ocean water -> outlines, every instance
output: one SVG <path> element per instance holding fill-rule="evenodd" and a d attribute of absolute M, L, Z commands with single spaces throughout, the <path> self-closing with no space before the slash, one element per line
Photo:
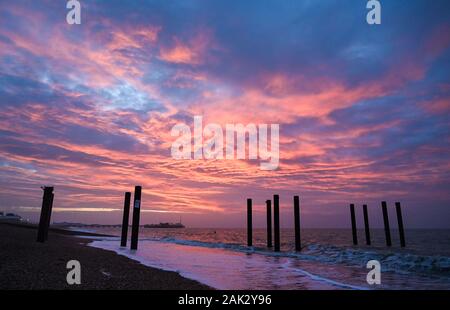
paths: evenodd
<path fill-rule="evenodd" d="M 406 248 L 400 248 L 397 231 L 391 231 L 393 247 L 385 247 L 384 230 L 372 230 L 372 246 L 365 246 L 364 230 L 358 230 L 359 246 L 353 246 L 350 229 L 302 229 L 302 252 L 295 252 L 293 230 L 281 229 L 281 252 L 276 253 L 266 247 L 266 229 L 255 229 L 253 233 L 253 247 L 246 247 L 246 231 L 242 229 L 159 229 L 141 228 L 139 238 L 139 249 L 135 251 L 120 247 L 120 228 L 96 228 L 94 231 L 118 236 L 114 238 L 100 238 L 90 244 L 92 246 L 114 251 L 149 266 L 177 272 L 184 276 L 219 289 L 425 289 L 450 289 L 450 230 L 406 230 Z M 381 265 L 381 285 L 369 285 L 366 280 L 369 269 L 365 266 L 369 260 L 378 260 Z"/>

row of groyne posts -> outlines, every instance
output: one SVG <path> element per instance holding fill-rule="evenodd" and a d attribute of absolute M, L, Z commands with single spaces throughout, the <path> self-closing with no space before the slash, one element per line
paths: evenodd
<path fill-rule="evenodd" d="M 279 195 L 273 195 L 273 225 L 274 245 L 272 245 L 272 204 L 271 200 L 266 200 L 267 224 L 267 247 L 271 248 L 274 247 L 274 251 L 280 252 L 280 238 Z M 42 187 L 44 192 L 37 237 L 37 242 L 45 242 L 48 238 L 48 233 L 53 205 L 54 198 L 53 187 Z M 140 224 L 141 194 L 142 190 L 142 186 L 135 186 L 134 196 L 132 225 L 131 246 L 131 250 L 137 250 L 138 244 L 138 237 Z M 131 192 L 126 192 L 124 202 L 123 216 L 121 238 L 121 247 L 126 247 L 129 221 L 129 213 L 131 198 Z M 294 196 L 293 200 L 294 204 L 294 217 L 295 247 L 296 251 L 301 251 L 300 220 L 300 201 L 299 196 Z M 252 198 L 247 198 L 247 244 L 251 247 L 253 243 L 252 212 Z M 400 242 L 401 248 L 406 246 L 401 206 L 400 202 L 396 202 L 395 205 L 397 217 Z M 387 202 L 381 202 L 386 242 L 387 247 L 392 245 L 388 215 Z M 355 204 L 350 204 L 350 213 L 352 230 L 353 244 L 358 245 L 355 208 Z M 367 205 L 364 203 L 363 208 L 366 244 L 371 246 L 371 238 Z"/>
<path fill-rule="evenodd" d="M 273 195 L 273 231 L 274 241 L 272 245 L 272 200 L 266 200 L 267 226 L 266 224 L 267 232 L 267 247 L 272 248 L 273 246 L 275 252 L 280 252 L 280 234 L 279 199 L 279 195 Z M 300 223 L 300 203 L 299 196 L 294 196 L 294 217 L 295 243 L 295 247 L 296 251 L 301 251 Z M 253 203 L 251 198 L 247 198 L 247 244 L 250 248 L 253 244 L 252 212 L 253 207 Z"/>
<path fill-rule="evenodd" d="M 279 203 L 279 195 L 273 195 L 273 233 L 274 241 L 272 245 L 272 200 L 266 200 L 267 227 L 267 247 L 272 248 L 273 246 L 275 252 L 280 252 L 280 219 L 279 212 L 280 208 Z M 300 224 L 300 201 L 299 196 L 293 196 L 294 210 L 294 221 L 295 243 L 295 251 L 301 251 L 302 247 L 301 243 Z M 253 238 L 252 215 L 253 203 L 251 198 L 247 198 L 247 244 L 249 247 L 253 246 Z M 381 204 L 383 217 L 386 245 L 391 247 L 392 245 L 388 213 L 387 204 L 384 200 Z M 397 217 L 400 242 L 401 248 L 406 246 L 403 222 L 401 207 L 400 202 L 396 202 L 395 205 Z M 356 222 L 355 205 L 350 203 L 350 214 L 352 230 L 353 244 L 358 246 L 358 240 Z M 363 209 L 366 244 L 371 245 L 371 238 L 367 205 L 363 204 Z"/>
<path fill-rule="evenodd" d="M 45 242 L 48 238 L 48 233 L 53 205 L 54 198 L 53 187 L 42 187 L 44 192 L 38 229 L 37 242 Z M 135 186 L 133 209 L 131 244 L 130 248 L 133 250 L 137 250 L 138 244 L 138 237 L 140 224 L 141 194 L 142 190 L 142 186 Z M 121 246 L 126 248 L 129 220 L 129 216 L 131 197 L 131 192 L 126 192 L 124 202 L 123 216 L 121 238 Z"/>
<path fill-rule="evenodd" d="M 392 244 L 389 221 L 387 204 L 386 201 L 382 201 L 381 203 L 385 235 L 386 245 L 390 247 Z M 398 225 L 399 238 L 401 247 L 405 247 L 406 245 L 404 229 L 403 220 L 400 202 L 396 202 L 395 205 L 396 212 Z M 371 237 L 369 223 L 368 209 L 366 203 L 363 206 L 364 225 L 365 231 L 366 245 L 371 245 Z M 350 204 L 350 212 L 351 218 L 352 232 L 353 244 L 358 246 L 358 240 L 356 223 L 355 206 L 354 204 Z"/>

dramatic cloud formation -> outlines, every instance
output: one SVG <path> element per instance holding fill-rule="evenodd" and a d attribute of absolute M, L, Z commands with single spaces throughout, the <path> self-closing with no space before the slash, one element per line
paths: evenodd
<path fill-rule="evenodd" d="M 365 21 L 365 1 L 221 1 L 82 1 L 82 25 L 66 24 L 65 1 L 0 1 L 0 210 L 16 212 L 34 220 L 38 218 L 43 185 L 55 185 L 55 221 L 81 221 L 93 223 L 120 223 L 123 193 L 138 185 L 143 185 L 143 222 L 176 221 L 180 215 L 188 226 L 243 226 L 245 219 L 245 198 L 255 198 L 257 226 L 264 223 L 264 201 L 276 192 L 282 196 L 282 226 L 290 226 L 292 194 L 301 195 L 303 220 L 307 226 L 348 226 L 348 203 L 368 203 L 376 225 L 381 223 L 378 215 L 380 200 L 402 201 L 405 207 L 405 221 L 409 227 L 447 227 L 450 216 L 450 5 L 447 0 L 397 2 L 383 2 L 383 25 L 369 26 Z M 258 161 L 233 161 L 175 160 L 170 157 L 171 127 L 180 122 L 192 124 L 194 115 L 203 115 L 205 123 L 280 123 L 280 168 L 275 171 L 260 171 Z"/>

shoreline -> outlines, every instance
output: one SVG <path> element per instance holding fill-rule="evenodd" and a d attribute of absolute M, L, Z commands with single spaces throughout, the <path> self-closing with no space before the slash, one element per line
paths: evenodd
<path fill-rule="evenodd" d="M 0 289 L 75 289 L 79 290 L 88 289 L 182 290 L 209 290 L 214 289 L 196 281 L 185 278 L 177 273 L 146 266 L 138 262 L 111 251 L 92 247 L 87 245 L 94 240 L 87 237 L 94 236 L 106 237 L 107 235 L 58 229 L 50 229 L 48 241 L 44 244 L 36 242 L 36 226 L 4 223 L 0 223 Z M 81 265 L 81 285 L 68 285 L 66 279 L 67 274 L 66 263 L 71 260 L 78 260 Z M 82 236 L 85 238 L 79 238 L 75 236 Z"/>

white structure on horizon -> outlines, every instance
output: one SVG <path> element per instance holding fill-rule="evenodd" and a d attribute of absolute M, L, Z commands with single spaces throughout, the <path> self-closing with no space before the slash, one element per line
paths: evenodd
<path fill-rule="evenodd" d="M 22 217 L 16 214 L 12 213 L 8 213 L 0 212 L 0 222 L 21 222 L 23 221 Z"/>

